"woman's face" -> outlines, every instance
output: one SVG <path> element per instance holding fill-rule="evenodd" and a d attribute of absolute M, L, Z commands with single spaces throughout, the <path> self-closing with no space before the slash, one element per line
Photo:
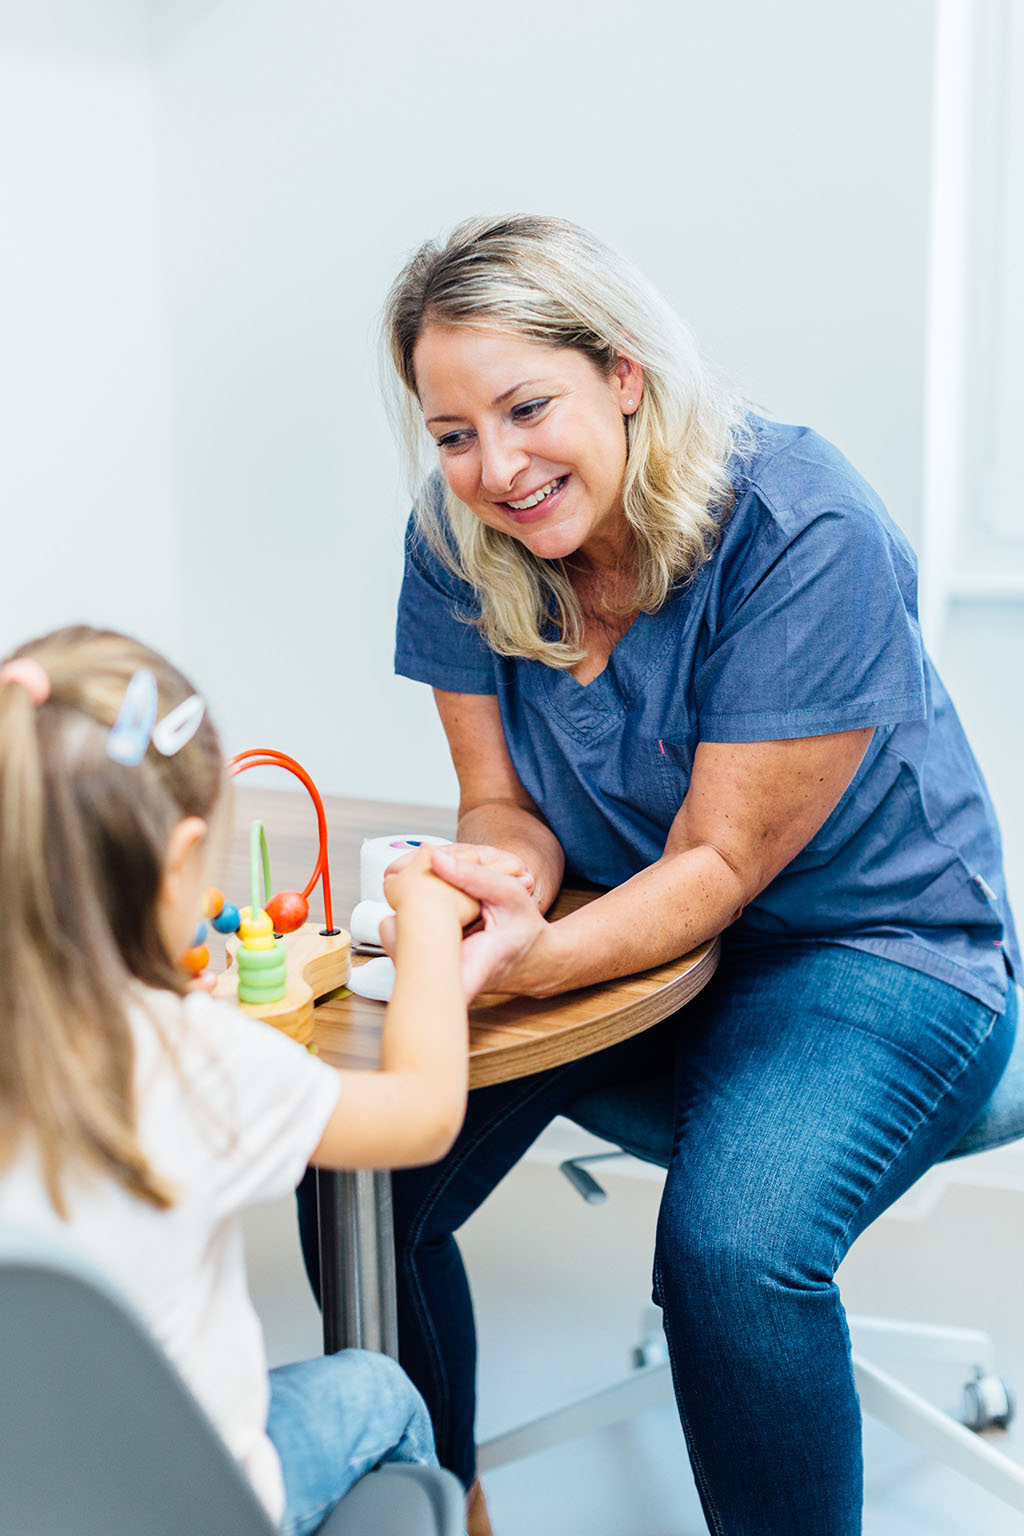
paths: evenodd
<path fill-rule="evenodd" d="M 629 542 L 621 498 L 627 448 L 624 418 L 638 406 L 643 384 L 640 366 L 621 358 L 614 374 L 606 376 L 582 353 L 572 349 L 547 347 L 500 330 L 427 324 L 413 352 L 416 385 L 426 424 L 439 447 L 441 470 L 453 493 L 484 523 L 517 539 L 540 558 L 554 559 L 582 551 L 598 564 L 615 564 Z"/>

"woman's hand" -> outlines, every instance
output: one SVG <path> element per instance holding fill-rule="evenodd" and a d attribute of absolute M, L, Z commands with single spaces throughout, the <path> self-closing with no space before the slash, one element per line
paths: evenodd
<path fill-rule="evenodd" d="M 480 921 L 464 938 L 462 948 L 462 974 L 467 1000 L 484 990 L 522 990 L 519 977 L 542 944 L 549 928 L 532 898 L 532 885 L 527 885 L 520 873 L 497 867 L 495 862 L 455 855 L 455 847 L 430 847 L 430 862 L 436 874 L 479 904 Z"/>

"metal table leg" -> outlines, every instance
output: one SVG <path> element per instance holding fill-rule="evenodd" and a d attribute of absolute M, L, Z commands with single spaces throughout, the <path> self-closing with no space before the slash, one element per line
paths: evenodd
<path fill-rule="evenodd" d="M 397 1357 L 397 1326 L 394 1242 L 390 1174 L 376 1171 L 340 1172 L 317 1170 L 317 1184 L 322 1316 L 325 1354 L 347 1347 L 361 1347 Z"/>

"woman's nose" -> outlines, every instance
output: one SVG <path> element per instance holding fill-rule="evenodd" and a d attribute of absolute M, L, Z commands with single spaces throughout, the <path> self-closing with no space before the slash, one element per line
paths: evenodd
<path fill-rule="evenodd" d="M 529 454 L 504 432 L 499 431 L 480 437 L 481 480 L 484 490 L 490 495 L 506 495 L 512 488 L 516 478 L 529 462 Z"/>

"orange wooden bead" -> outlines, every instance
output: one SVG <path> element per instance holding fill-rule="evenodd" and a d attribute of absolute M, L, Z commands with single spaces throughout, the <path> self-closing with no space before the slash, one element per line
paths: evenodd
<path fill-rule="evenodd" d="M 207 887 L 203 912 L 204 918 L 211 920 L 219 914 L 223 908 L 225 899 L 222 891 L 214 887 Z"/>
<path fill-rule="evenodd" d="M 185 968 L 193 974 L 198 975 L 208 967 L 210 960 L 210 953 L 208 947 L 204 944 L 193 946 L 187 950 L 182 958 Z"/>

